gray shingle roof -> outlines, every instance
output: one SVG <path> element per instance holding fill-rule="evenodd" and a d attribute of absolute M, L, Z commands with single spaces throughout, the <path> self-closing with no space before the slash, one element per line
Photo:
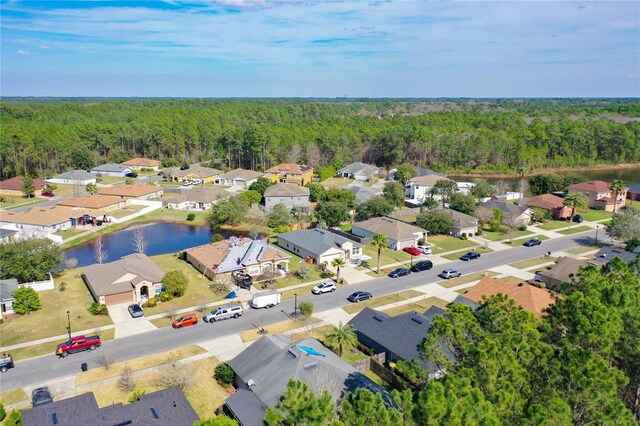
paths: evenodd
<path fill-rule="evenodd" d="M 210 187 L 212 188 L 196 189 L 187 190 L 178 195 L 170 198 L 165 201 L 166 204 L 173 203 L 179 204 L 185 202 L 191 202 L 208 203 L 227 198 L 231 195 L 228 192 L 222 188 L 218 187 Z"/>
<path fill-rule="evenodd" d="M 127 170 L 130 170 L 130 167 L 125 165 L 113 163 L 108 163 L 95 167 L 90 171 L 94 172 L 110 172 L 121 173 Z"/>
<path fill-rule="evenodd" d="M 267 197 L 288 197 L 309 196 L 310 192 L 309 188 L 297 185 L 284 183 L 279 183 L 268 187 L 265 191 L 264 196 Z"/>
<path fill-rule="evenodd" d="M 373 187 L 359 186 L 350 186 L 346 188 L 356 196 L 355 200 L 356 204 L 360 204 L 367 201 L 374 197 L 382 194 L 382 190 Z"/>
<path fill-rule="evenodd" d="M 279 238 L 292 244 L 302 248 L 316 255 L 320 255 L 332 248 L 340 248 L 344 243 L 349 242 L 353 243 L 353 247 L 362 247 L 362 244 L 338 235 L 324 229 L 316 228 L 312 229 L 294 231 L 279 235 Z"/>
<path fill-rule="evenodd" d="M 155 283 L 161 282 L 164 273 L 150 258 L 143 254 L 136 253 L 124 257 L 117 261 L 103 264 L 96 264 L 85 267 L 83 271 L 88 284 L 95 296 L 103 296 L 120 293 L 134 288 L 132 282 L 134 279 L 124 281 L 116 282 L 119 279 L 128 274 L 133 274 L 146 280 Z"/>
<path fill-rule="evenodd" d="M 12 294 L 18 287 L 18 283 L 17 279 L 13 278 L 9 279 L 0 280 L 0 301 L 12 298 Z"/>
<path fill-rule="evenodd" d="M 266 411 L 268 407 L 251 391 L 247 389 L 239 388 L 224 402 L 227 408 L 240 423 L 242 425 L 250 426 L 251 425 L 262 425 L 265 417 Z"/>
<path fill-rule="evenodd" d="M 621 249 L 615 247 L 609 246 L 601 249 L 597 252 L 594 259 L 588 262 L 601 266 L 613 259 L 613 258 L 618 257 L 626 263 L 630 263 L 638 257 L 638 254 Z"/>
<path fill-rule="evenodd" d="M 427 231 L 423 229 L 389 217 L 376 217 L 360 222 L 353 223 L 353 228 L 359 228 L 372 233 L 381 233 L 386 235 L 391 239 L 397 241 L 402 241 L 412 239 L 418 235 L 426 233 Z"/>
<path fill-rule="evenodd" d="M 418 176 L 425 176 L 432 175 L 441 177 L 445 177 L 448 175 L 441 173 L 439 173 L 429 169 L 425 168 L 417 167 Z"/>
<path fill-rule="evenodd" d="M 348 165 L 349 166 L 344 167 L 337 172 L 340 174 L 346 173 L 353 174 L 360 173 L 369 176 L 374 174 L 378 171 L 378 167 L 373 165 L 367 164 L 360 162 L 356 162 Z"/>
<path fill-rule="evenodd" d="M 518 216 L 524 213 L 528 208 L 526 207 L 521 207 L 514 204 L 494 199 L 492 199 L 487 201 L 482 204 L 483 207 L 491 209 L 498 208 L 504 212 L 511 213 L 517 213 Z"/>
<path fill-rule="evenodd" d="M 80 180 L 95 179 L 95 175 L 88 172 L 84 170 L 80 170 L 76 169 L 77 170 L 72 170 L 55 176 L 52 178 L 57 179 Z"/>
<path fill-rule="evenodd" d="M 446 212 L 451 216 L 454 221 L 454 226 L 458 228 L 467 228 L 477 226 L 478 222 L 478 219 L 472 216 L 450 209 L 442 209 Z"/>

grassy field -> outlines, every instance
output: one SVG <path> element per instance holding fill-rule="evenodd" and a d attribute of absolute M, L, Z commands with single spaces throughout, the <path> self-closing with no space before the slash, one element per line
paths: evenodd
<path fill-rule="evenodd" d="M 555 261 L 558 258 L 554 257 L 550 257 L 541 256 L 529 259 L 518 262 L 509 265 L 509 266 L 520 269 L 528 269 L 534 266 Z"/>
<path fill-rule="evenodd" d="M 563 220 L 552 220 L 542 224 L 538 225 L 538 228 L 551 231 L 568 227 L 573 225 L 573 223 L 566 220 L 562 221 Z"/>
<path fill-rule="evenodd" d="M 518 246 L 523 244 L 528 240 L 535 237 L 536 238 L 542 241 L 547 240 L 550 238 L 544 235 L 531 235 L 527 237 L 519 239 L 515 239 L 510 243 L 506 240 L 505 244 L 511 244 L 513 247 Z"/>
<path fill-rule="evenodd" d="M 592 230 L 593 228 L 590 227 L 585 225 L 575 227 L 559 231 L 558 232 L 564 235 L 570 235 L 578 233 Z"/>
<path fill-rule="evenodd" d="M 66 338 L 66 336 L 58 341 L 51 342 L 34 345 L 13 350 L 11 352 L 15 360 L 22 360 L 39 356 L 51 354 L 54 354 L 58 344 L 63 342 Z M 98 332 L 101 341 L 105 341 L 113 339 L 115 334 L 115 328 L 108 329 Z"/>
<path fill-rule="evenodd" d="M 578 255 L 589 252 L 594 251 L 599 249 L 599 247 L 595 246 L 582 246 L 582 245 L 570 249 L 564 250 L 567 252 L 571 254 Z"/>
<path fill-rule="evenodd" d="M 423 313 L 432 306 L 437 306 L 444 309 L 450 303 L 440 298 L 434 297 L 429 297 L 416 302 L 410 303 L 399 306 L 393 308 L 387 309 L 383 311 L 391 316 L 394 316 L 409 312 L 416 311 L 420 313 Z"/>
<path fill-rule="evenodd" d="M 379 297 L 374 297 L 371 299 L 361 302 L 343 306 L 342 309 L 349 314 L 354 314 L 359 312 L 366 307 L 373 308 L 390 304 L 417 297 L 424 294 L 424 293 L 414 290 L 407 290 L 399 293 L 391 294 Z"/>
<path fill-rule="evenodd" d="M 412 256 L 403 251 L 397 251 L 386 248 L 381 251 L 380 265 L 382 266 L 393 263 L 402 262 L 409 262 Z M 358 269 L 370 269 L 375 270 L 376 268 L 378 257 L 377 252 L 377 248 L 370 244 L 363 247 L 363 254 L 368 256 L 371 258 L 368 262 L 369 268 L 363 267 L 358 267 Z M 425 256 L 414 256 L 414 261 L 418 260 Z"/>
<path fill-rule="evenodd" d="M 327 189 L 334 188 L 343 188 L 355 181 L 352 179 L 344 178 L 332 177 L 321 182 L 319 183 Z"/>
<path fill-rule="evenodd" d="M 462 250 L 468 248 L 477 246 L 477 243 L 469 240 L 463 240 L 452 236 L 446 235 L 435 235 L 433 236 L 428 236 L 427 242 L 432 245 L 433 253 L 436 254 L 457 250 Z"/>
<path fill-rule="evenodd" d="M 466 254 L 469 250 L 462 250 L 464 251 L 457 252 L 442 256 L 444 258 L 448 260 L 455 260 L 459 259 L 462 255 Z M 481 254 L 481 255 L 493 252 L 493 250 L 487 247 L 480 246 L 475 248 L 472 250 Z"/>
<path fill-rule="evenodd" d="M 87 310 L 93 300 L 80 275 L 80 269 L 65 270 L 60 276 L 55 277 L 56 289 L 44 291 L 38 293 L 41 303 L 41 309 L 21 316 L 6 320 L 0 325 L 0 346 L 5 346 L 35 340 L 67 333 L 67 310 L 71 311 L 70 315 L 72 331 L 79 330 L 91 329 L 113 323 L 109 316 L 93 316 Z M 62 282 L 66 283 L 65 291 L 59 291 L 59 287 Z"/>
<path fill-rule="evenodd" d="M 463 275 L 457 278 L 446 280 L 439 281 L 438 284 L 446 288 L 449 288 L 468 283 L 473 281 L 477 281 L 481 279 L 486 276 L 490 276 L 493 277 L 499 274 L 496 272 L 487 270 L 470 274 Z"/>
<path fill-rule="evenodd" d="M 113 217 L 118 219 L 131 215 L 140 211 L 147 207 L 148 206 L 138 205 L 130 205 L 130 206 L 120 209 L 109 212 L 109 215 Z"/>
<path fill-rule="evenodd" d="M 491 241 L 499 241 L 509 239 L 509 234 L 508 229 L 504 228 L 497 232 L 487 231 L 485 230 L 481 236 L 481 237 Z M 518 238 L 524 236 L 531 235 L 534 233 L 529 230 L 519 231 L 514 229 L 513 235 L 513 239 Z"/>
<path fill-rule="evenodd" d="M 394 218 L 401 221 L 408 223 L 414 224 L 416 221 L 417 217 L 417 213 L 413 213 L 411 214 L 399 216 L 395 216 Z"/>
<path fill-rule="evenodd" d="M 300 320 L 292 319 L 264 326 L 258 321 L 252 323 L 256 328 L 240 333 L 240 337 L 243 342 L 247 342 L 256 340 L 265 334 L 276 334 L 281 333 L 299 328 L 308 327 L 321 321 L 316 318 L 311 317 L 304 320 Z M 264 329 L 267 333 L 260 333 L 258 329 Z"/>
<path fill-rule="evenodd" d="M 16 389 L 0 393 L 0 403 L 5 406 L 19 402 L 28 400 L 29 396 L 20 388 Z"/>
<path fill-rule="evenodd" d="M 36 205 L 45 201 L 48 198 L 37 198 L 39 197 L 28 198 L 20 196 L 6 195 L 1 195 L 0 208 L 5 209 L 9 209 L 14 207 Z"/>
<path fill-rule="evenodd" d="M 581 210 L 579 213 L 585 221 L 597 221 L 606 219 L 610 219 L 612 217 L 612 213 L 609 213 L 602 210 L 593 209 L 589 209 L 583 212 Z"/>

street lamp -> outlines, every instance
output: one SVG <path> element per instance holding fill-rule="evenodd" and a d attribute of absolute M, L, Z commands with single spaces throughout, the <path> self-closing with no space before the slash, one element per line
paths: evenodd
<path fill-rule="evenodd" d="M 297 317 L 297 293 L 294 293 L 294 318 Z"/>
<path fill-rule="evenodd" d="M 599 225 L 596 225 L 595 243 L 596 246 L 598 243 L 598 235 Z"/>
<path fill-rule="evenodd" d="M 68 322 L 68 326 L 67 328 L 68 330 L 68 334 L 70 340 L 71 338 L 71 333 L 70 316 L 70 311 L 67 311 Z"/>

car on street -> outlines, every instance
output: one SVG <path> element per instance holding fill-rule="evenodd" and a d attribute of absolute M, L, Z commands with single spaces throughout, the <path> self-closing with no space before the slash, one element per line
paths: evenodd
<path fill-rule="evenodd" d="M 312 293 L 317 295 L 335 291 L 336 290 L 336 286 L 334 282 L 328 281 L 327 282 L 323 282 L 319 284 L 312 289 Z"/>
<path fill-rule="evenodd" d="M 48 404 L 53 402 L 53 397 L 47 387 L 40 387 L 32 390 L 31 401 L 33 407 Z"/>
<path fill-rule="evenodd" d="M 191 167 L 189 165 L 185 164 L 186 165 L 182 165 L 180 168 L 180 170 L 187 170 Z"/>
<path fill-rule="evenodd" d="M 56 351 L 57 355 L 63 358 L 67 356 L 72 353 L 80 352 L 88 350 L 92 351 L 101 346 L 101 341 L 99 335 L 87 336 L 81 335 L 73 337 L 67 341 L 58 345 Z"/>
<path fill-rule="evenodd" d="M 472 251 L 471 252 L 467 252 L 467 253 L 460 257 L 460 260 L 467 261 L 475 259 L 480 258 L 480 253 Z"/>
<path fill-rule="evenodd" d="M 357 291 L 353 293 L 347 298 L 350 302 L 358 303 L 356 302 L 359 302 L 365 300 L 367 300 L 372 298 L 372 294 L 368 292 L 362 291 Z"/>
<path fill-rule="evenodd" d="M 409 275 L 411 272 L 409 268 L 397 268 L 389 273 L 388 276 L 392 278 L 396 278 Z"/>
<path fill-rule="evenodd" d="M 136 318 L 143 317 L 144 313 L 142 307 L 138 304 L 133 304 L 128 306 L 128 311 L 132 318 Z"/>
<path fill-rule="evenodd" d="M 414 256 L 418 256 L 418 255 L 422 254 L 422 251 L 419 249 L 413 246 L 409 247 L 404 247 L 402 250 Z"/>
<path fill-rule="evenodd" d="M 219 307 L 207 314 L 203 318 L 203 320 L 211 324 L 217 321 L 232 318 L 236 319 L 243 315 L 243 310 L 241 306 L 237 304 L 232 305 Z"/>
<path fill-rule="evenodd" d="M 177 329 L 183 327 L 197 324 L 198 322 L 197 316 L 194 314 L 188 314 L 180 316 L 175 320 L 174 321 L 173 320 L 172 327 Z"/>
<path fill-rule="evenodd" d="M 125 177 L 132 178 L 137 178 L 138 176 L 138 174 L 134 172 L 130 172 L 125 175 Z"/>
<path fill-rule="evenodd" d="M 53 191 L 51 190 L 46 190 L 42 192 L 41 195 L 47 197 L 54 197 L 55 195 Z"/>
<path fill-rule="evenodd" d="M 453 269 L 444 269 L 438 276 L 445 279 L 449 279 L 459 277 L 462 275 L 461 272 Z"/>
<path fill-rule="evenodd" d="M 9 354 L 3 353 L 2 357 L 0 359 L 0 372 L 4 373 L 5 372 L 9 369 L 14 367 L 14 362 L 12 357 L 11 354 Z"/>
<path fill-rule="evenodd" d="M 541 240 L 540 240 L 537 238 L 532 238 L 528 240 L 523 244 L 523 245 L 527 247 L 531 247 L 536 246 L 541 244 Z"/>
<path fill-rule="evenodd" d="M 419 245 L 415 247 L 425 255 L 432 254 L 432 250 L 431 247 L 426 246 L 422 245 Z"/>
<path fill-rule="evenodd" d="M 410 268 L 412 272 L 420 272 L 426 270 L 431 270 L 433 266 L 433 265 L 432 261 L 428 260 L 424 260 L 416 263 Z"/>
<path fill-rule="evenodd" d="M 573 217 L 572 221 L 576 223 L 582 223 L 584 220 L 582 216 L 578 214 Z"/>

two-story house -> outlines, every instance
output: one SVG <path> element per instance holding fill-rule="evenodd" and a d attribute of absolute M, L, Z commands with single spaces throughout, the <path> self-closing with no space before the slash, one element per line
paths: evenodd
<path fill-rule="evenodd" d="M 420 176 L 409 179 L 405 186 L 405 196 L 409 199 L 407 200 L 415 204 L 419 205 L 424 202 L 425 198 L 429 197 L 431 190 L 437 181 L 444 180 L 449 180 L 448 178 L 433 174 L 429 175 Z"/>
<path fill-rule="evenodd" d="M 290 163 L 284 163 L 277 166 L 270 168 L 265 171 L 265 177 L 271 179 L 273 183 L 279 183 L 277 182 L 288 183 L 303 186 L 311 182 L 313 178 L 313 168 L 309 166 Z"/>
<path fill-rule="evenodd" d="M 270 212 L 277 204 L 282 204 L 291 209 L 299 207 L 307 207 L 310 203 L 309 199 L 310 195 L 310 191 L 309 188 L 287 183 L 278 183 L 267 188 L 264 193 L 265 209 Z"/>
<path fill-rule="evenodd" d="M 611 184 L 607 182 L 598 180 L 595 180 L 571 185 L 567 188 L 569 192 L 581 192 L 586 196 L 589 207 L 601 209 L 608 212 L 616 211 L 625 206 L 625 201 L 627 194 L 628 187 L 617 194 L 611 188 Z"/>

